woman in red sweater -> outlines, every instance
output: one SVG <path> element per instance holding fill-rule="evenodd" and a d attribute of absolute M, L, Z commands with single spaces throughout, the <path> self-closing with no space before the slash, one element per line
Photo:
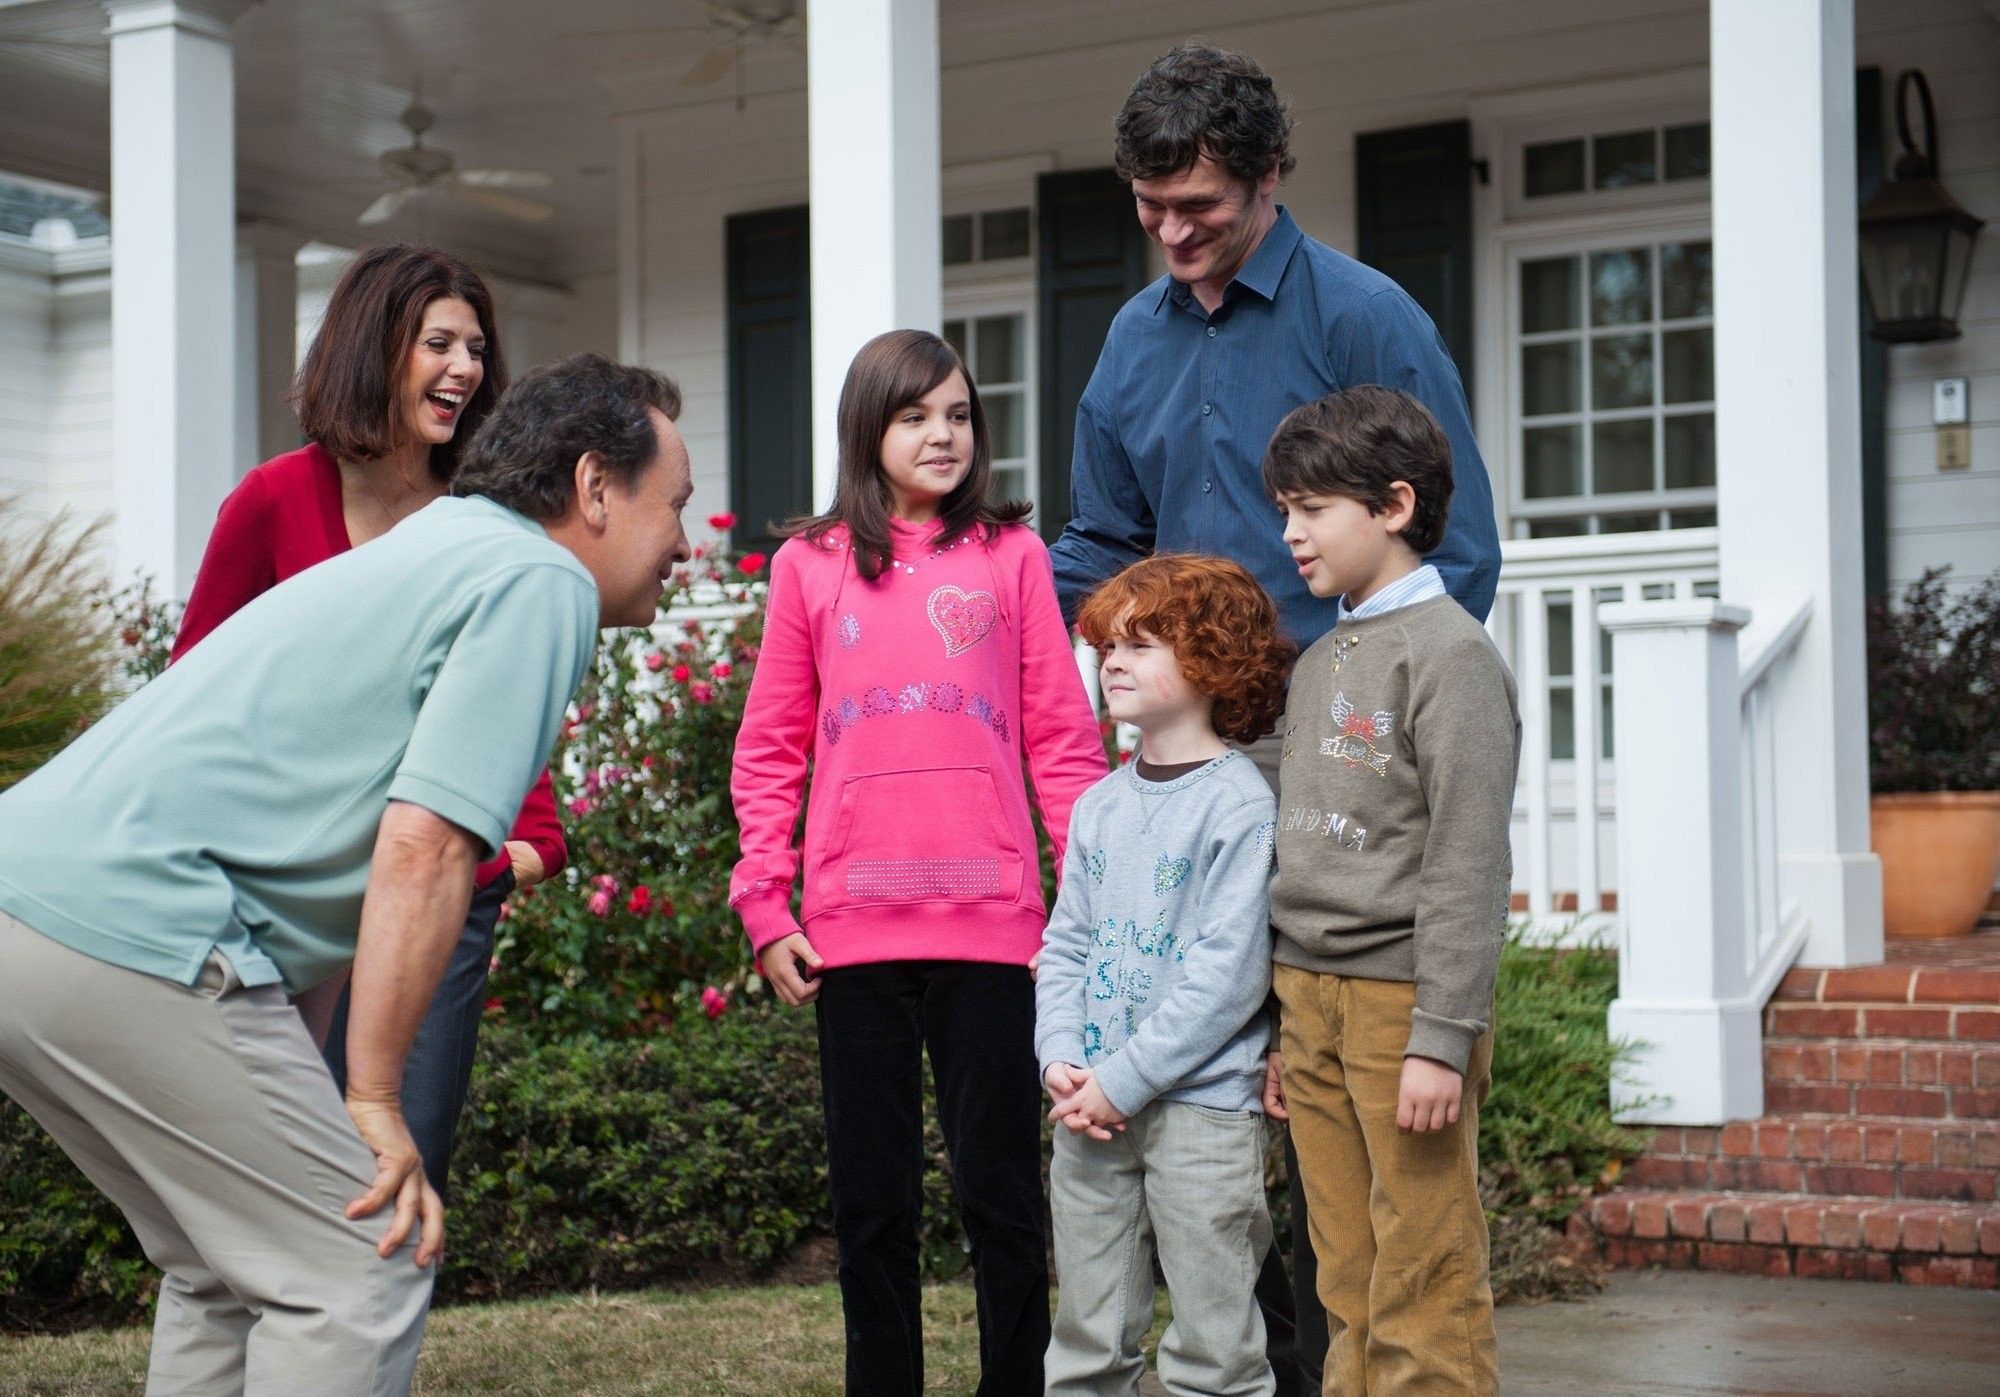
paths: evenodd
<path fill-rule="evenodd" d="M 171 654 L 175 660 L 239 609 L 285 579 L 328 558 L 369 542 L 445 493 L 460 451 L 506 386 L 489 291 L 477 273 L 448 254 L 404 244 L 364 250 L 340 277 L 300 371 L 294 397 L 307 445 L 255 467 L 222 503 Z M 408 1058 L 402 1089 L 405 1115 L 431 1183 L 443 1196 L 457 1122 L 466 1096 L 500 907 L 507 894 L 555 874 L 568 856 L 547 770 L 528 794 L 504 848 L 479 870 L 466 924 Z M 322 1045 L 335 1081 L 345 1090 L 345 976 L 301 994 L 300 1007 Z"/>

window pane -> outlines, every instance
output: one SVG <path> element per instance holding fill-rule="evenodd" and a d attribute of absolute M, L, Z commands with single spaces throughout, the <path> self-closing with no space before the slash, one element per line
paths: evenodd
<path fill-rule="evenodd" d="M 1706 528 L 1715 527 L 1717 523 L 1717 511 L 1711 508 L 1707 509 L 1684 510 L 1674 511 L 1669 514 L 1668 525 L 1669 529 Z M 1701 584 L 1697 584 L 1696 595 L 1703 595 L 1700 589 Z"/>
<path fill-rule="evenodd" d="M 1552 758 L 1560 760 L 1574 759 L 1574 734 L 1573 691 L 1566 686 L 1558 688 L 1552 686 L 1549 696 L 1549 751 Z"/>
<path fill-rule="evenodd" d="M 1663 318 L 1674 319 L 1711 316 L 1713 312 L 1713 264 L 1711 243 L 1705 242 L 1677 243 L 1663 245 L 1661 251 Z"/>
<path fill-rule="evenodd" d="M 1615 756 L 1613 718 L 1614 706 L 1612 685 L 1607 682 L 1600 686 L 1601 700 L 1599 728 L 1601 736 L 1601 758 L 1610 761 Z"/>
<path fill-rule="evenodd" d="M 1668 489 L 1710 487 L 1716 484 L 1714 418 L 1712 413 L 1668 416 L 1664 422 L 1665 480 Z"/>
<path fill-rule="evenodd" d="M 1573 606 L 1565 604 L 1549 604 L 1546 609 L 1547 673 L 1552 677 L 1572 675 L 1573 654 Z"/>
<path fill-rule="evenodd" d="M 1559 258 L 1524 262 L 1521 267 L 1522 328 L 1527 333 L 1572 329 L 1578 327 L 1578 258 Z"/>
<path fill-rule="evenodd" d="M 982 261 L 1025 256 L 1029 253 L 1029 211 L 1025 207 L 986 212 L 981 215 L 980 246 Z"/>
<path fill-rule="evenodd" d="M 961 358 L 965 359 L 977 379 L 977 368 L 972 362 L 969 355 L 965 320 L 946 320 L 943 329 L 943 337 L 957 351 Z"/>
<path fill-rule="evenodd" d="M 1593 150 L 1596 188 L 1604 191 L 1654 183 L 1658 177 L 1654 130 L 1648 130 L 1597 136 L 1593 138 Z"/>
<path fill-rule="evenodd" d="M 1593 471 L 1595 492 L 1616 493 L 1654 489 L 1653 431 L 1650 418 L 1633 421 L 1598 422 L 1593 425 Z M 1615 531 L 1602 526 L 1600 532 Z"/>
<path fill-rule="evenodd" d="M 1608 336 L 1591 341 L 1591 406 L 1597 410 L 1649 406 L 1653 400 L 1652 340 L 1650 334 Z"/>
<path fill-rule="evenodd" d="M 1623 534 L 1658 530 L 1660 517 L 1657 512 L 1650 511 L 1645 513 L 1602 516 L 1599 521 L 1599 534 Z"/>
<path fill-rule="evenodd" d="M 1021 359 L 1023 347 L 1021 316 L 982 317 L 975 324 L 976 376 L 980 384 L 1023 381 L 1024 376 Z"/>
<path fill-rule="evenodd" d="M 942 261 L 945 266 L 969 264 L 973 259 L 973 220 L 970 214 L 945 216 L 942 226 Z"/>
<path fill-rule="evenodd" d="M 1710 173 L 1710 127 L 1707 121 L 1667 128 L 1664 133 L 1664 179 L 1673 180 L 1707 178 Z"/>
<path fill-rule="evenodd" d="M 994 467 L 990 479 L 988 499 L 998 503 L 1028 499 L 1024 469 L 1020 467 Z"/>
<path fill-rule="evenodd" d="M 1652 318 L 1650 249 L 1644 247 L 1591 254 L 1590 262 L 1590 323 L 1595 326 L 1645 323 Z"/>
<path fill-rule="evenodd" d="M 1581 409 L 1580 372 L 1580 346 L 1575 340 L 1524 346 L 1522 352 L 1522 411 L 1525 416 L 1575 412 Z"/>
<path fill-rule="evenodd" d="M 1665 332 L 1662 337 L 1663 379 L 1663 401 L 1670 403 L 1701 402 L 1713 400 L 1714 394 L 1713 335 L 1711 328 L 1701 328 Z"/>
<path fill-rule="evenodd" d="M 1585 181 L 1584 142 L 1580 139 L 1526 145 L 1524 149 L 1524 189 L 1527 198 L 1583 191 Z"/>
<path fill-rule="evenodd" d="M 1527 428 L 1523 434 L 1525 469 L 1524 490 L 1529 499 L 1570 496 L 1581 493 L 1581 435 L 1579 426 L 1566 426 Z"/>
<path fill-rule="evenodd" d="M 1528 527 L 1528 537 L 1532 539 L 1581 536 L 1586 533 L 1585 520 L 1581 517 L 1539 519 L 1530 521 Z"/>
<path fill-rule="evenodd" d="M 1024 415 L 1021 409 L 1021 390 L 1016 389 L 980 394 L 991 437 L 993 454 L 996 460 L 1018 458 L 1024 455 Z"/>

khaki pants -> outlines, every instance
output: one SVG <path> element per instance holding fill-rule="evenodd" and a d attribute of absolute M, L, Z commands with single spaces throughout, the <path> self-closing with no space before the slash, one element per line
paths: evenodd
<path fill-rule="evenodd" d="M 302 1022 L 279 986 L 246 989 L 218 954 L 193 989 L 78 954 L 0 912 L 0 1089 L 27 1110 L 127 1217 L 149 1258 L 166 1273 L 157 1305 L 148 1394 L 364 1394 L 375 1397 L 407 1392 L 416 1361 L 434 1272 L 414 1266 L 409 1244 L 384 1261 L 374 1251 L 390 1213 L 350 1222 L 343 1212 L 374 1180 L 374 1157 L 360 1139 Z"/>
<path fill-rule="evenodd" d="M 1485 1393 L 1497 1392 L 1497 1367 L 1488 1266 L 1488 1234 L 1477 1191 L 1477 1117 L 1490 1082 L 1491 1034 L 1481 1036 L 1469 1063 L 1460 1121 L 1443 1131 L 1404 1135 L 1395 1126 L 1400 1079 L 1415 1000 L 1414 984 L 1328 975 L 1278 964 L 1273 981 L 1282 1006 L 1282 1069 L 1290 1123 L 1307 1193 L 1320 1296 L 1328 1313 L 1331 1340 L 1323 1389 L 1326 1394 Z"/>

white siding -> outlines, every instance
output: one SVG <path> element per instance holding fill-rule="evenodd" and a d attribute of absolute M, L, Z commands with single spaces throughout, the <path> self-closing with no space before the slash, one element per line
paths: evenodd
<path fill-rule="evenodd" d="M 49 381 L 48 479 L 51 502 L 57 507 L 69 506 L 85 517 L 109 515 L 113 506 L 111 428 L 112 416 L 109 275 L 98 273 L 59 282 L 54 296 Z"/>
<path fill-rule="evenodd" d="M 46 277 L 30 271 L 0 266 L 0 495 L 17 497 L 26 511 L 38 517 L 48 511 L 48 381 L 50 365 L 50 288 Z"/>

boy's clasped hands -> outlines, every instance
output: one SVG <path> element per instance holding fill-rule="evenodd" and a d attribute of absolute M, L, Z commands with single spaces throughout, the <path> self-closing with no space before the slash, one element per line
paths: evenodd
<path fill-rule="evenodd" d="M 1048 1118 L 1075 1133 L 1106 1141 L 1113 1138 L 1112 1132 L 1125 1130 L 1125 1116 L 1111 1104 L 1090 1069 L 1054 1062 L 1044 1075 L 1044 1084 L 1054 1103 Z"/>

